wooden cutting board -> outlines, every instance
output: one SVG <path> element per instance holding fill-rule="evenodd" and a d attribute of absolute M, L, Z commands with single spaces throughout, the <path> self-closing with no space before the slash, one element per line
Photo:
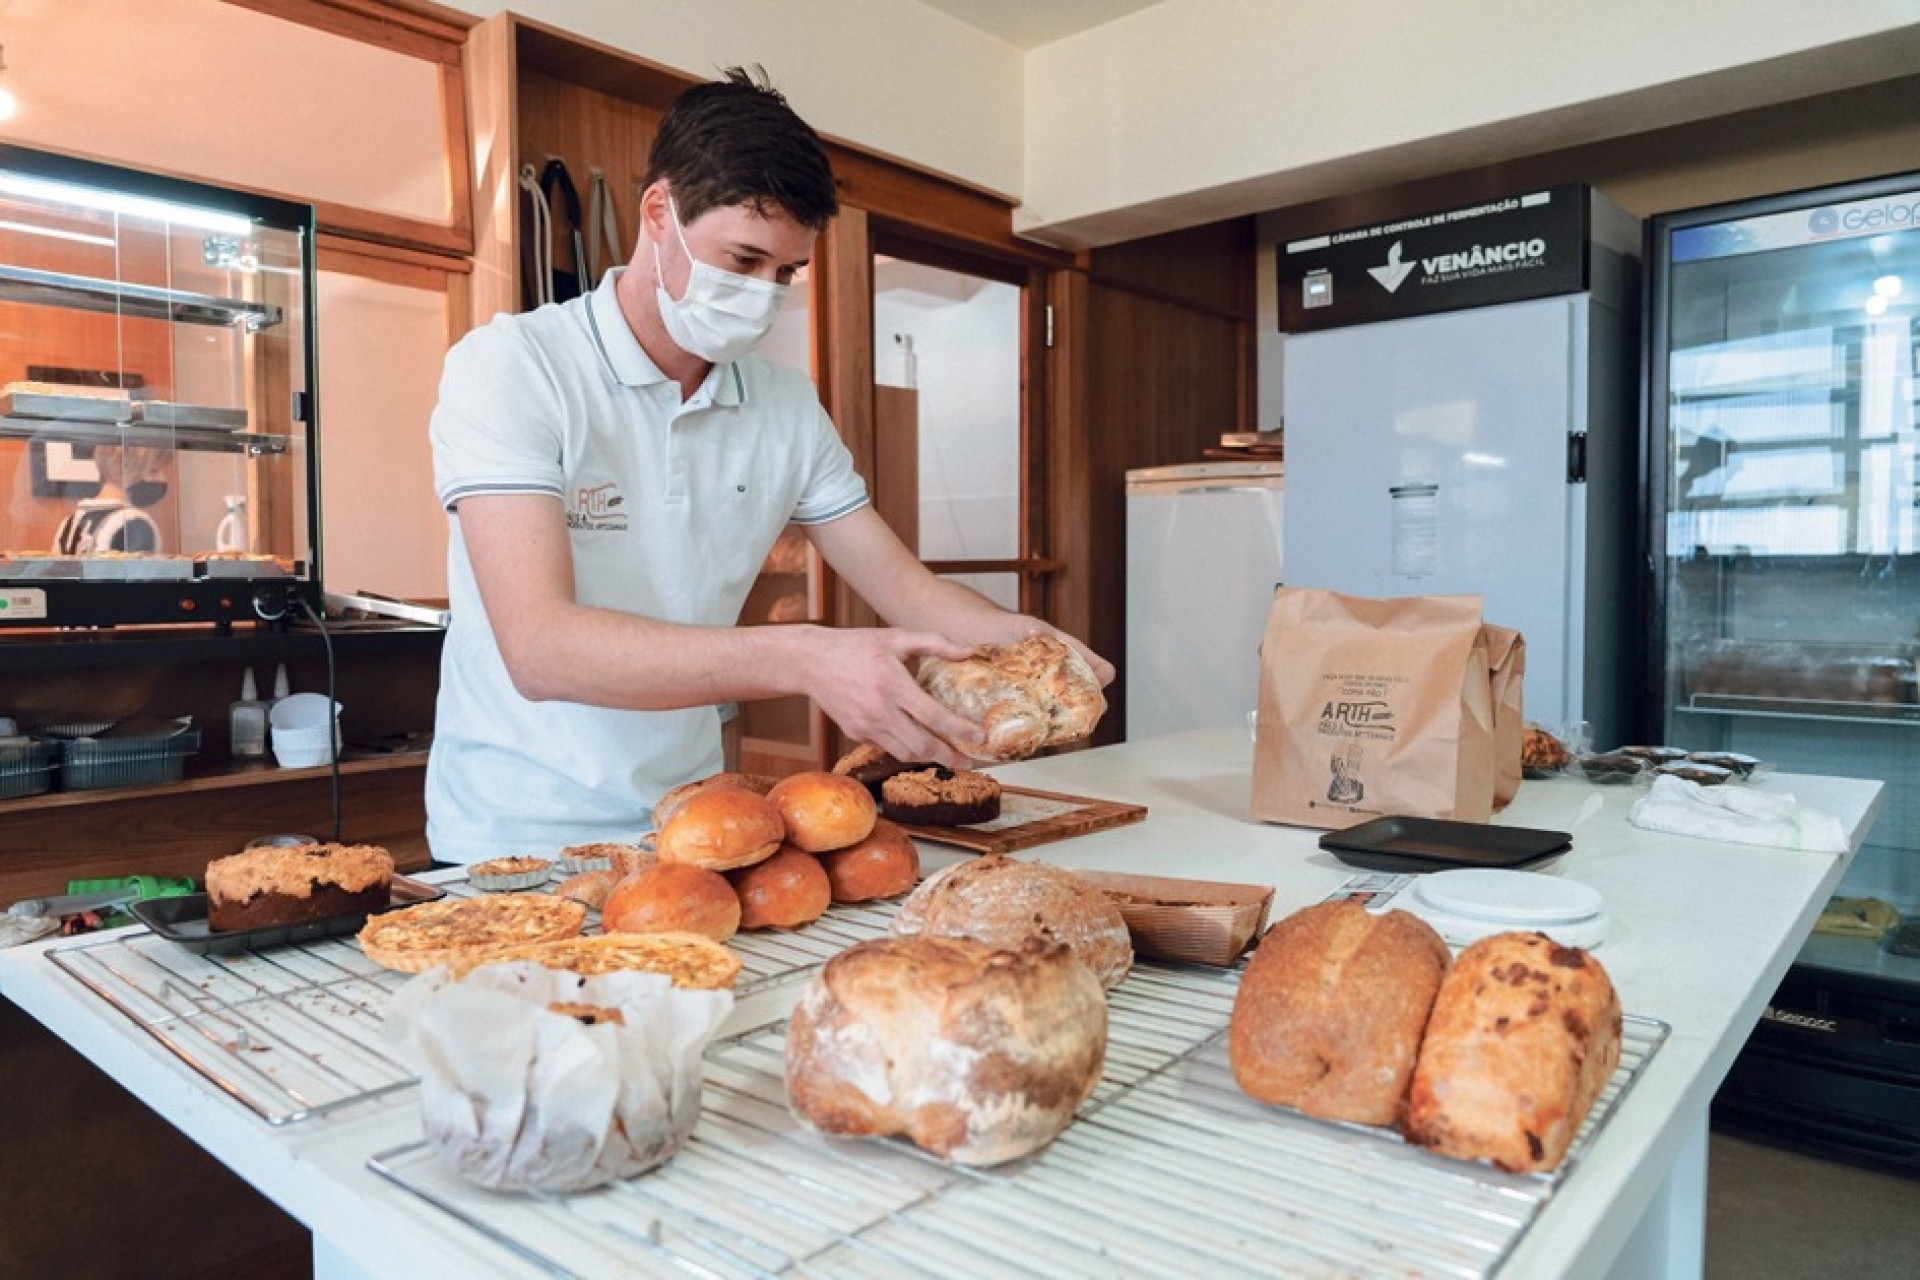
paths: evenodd
<path fill-rule="evenodd" d="M 897 823 L 914 838 L 961 847 L 981 853 L 1006 853 L 1143 820 L 1147 813 L 1146 807 L 1093 798 L 1007 786 L 1002 791 L 1000 816 L 990 822 L 966 826 L 937 826 Z"/>

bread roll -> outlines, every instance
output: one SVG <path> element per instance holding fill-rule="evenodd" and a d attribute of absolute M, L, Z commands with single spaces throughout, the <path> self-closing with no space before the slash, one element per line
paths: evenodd
<path fill-rule="evenodd" d="M 879 819 L 866 839 L 851 847 L 819 854 L 819 859 L 828 880 L 833 901 L 848 903 L 891 897 L 910 891 L 919 880 L 919 858 L 916 846 L 906 832 L 891 822 Z"/>
<path fill-rule="evenodd" d="M 747 866 L 771 856 L 780 847 L 786 830 L 778 812 L 764 796 L 739 787 L 719 786 L 697 792 L 680 803 L 660 829 L 656 838 L 656 855 L 661 862 L 687 864 L 718 871 Z"/>
<path fill-rule="evenodd" d="M 1486 1160 L 1516 1173 L 1557 1167 L 1619 1063 L 1622 1013 L 1614 987 L 1602 966 L 1588 953 L 1553 942 L 1543 934 L 1511 932 L 1480 939 L 1462 952 L 1440 987 L 1412 1080 L 1406 1128 L 1410 1140 L 1457 1158 Z"/>
<path fill-rule="evenodd" d="M 814 855 L 787 845 L 766 861 L 728 873 L 740 906 L 740 929 L 799 927 L 818 918 L 832 902 L 828 876 Z"/>
<path fill-rule="evenodd" d="M 1241 981 L 1230 1022 L 1229 1057 L 1235 1080 L 1243 1092 L 1263 1102 L 1287 1105 L 1316 1117 L 1385 1126 L 1400 1121 L 1421 1037 L 1449 958 L 1448 947 L 1433 928 L 1418 917 L 1396 910 L 1375 917 L 1356 903 L 1343 901 L 1314 905 L 1280 920 L 1261 939 Z"/>
<path fill-rule="evenodd" d="M 740 903 L 729 880 L 718 872 L 682 864 L 662 862 L 626 878 L 613 888 L 600 911 L 603 930 L 609 933 L 625 932 L 640 933 L 691 932 L 722 943 L 738 930 L 741 917 Z"/>
<path fill-rule="evenodd" d="M 791 1107 L 800 1121 L 824 1133 L 852 1136 L 904 1135 L 921 1147 L 962 1165 L 991 1165 L 1020 1157 L 1042 1146 L 1062 1131 L 1101 1078 L 1108 1014 L 1103 994 L 1089 971 L 1062 946 L 1031 938 L 1018 950 L 1000 950 L 964 939 L 892 938 L 863 942 L 834 957 L 816 974 L 793 1010 L 786 1041 L 786 1079 Z"/>
<path fill-rule="evenodd" d="M 874 797 L 862 783 L 852 777 L 834 773 L 813 771 L 794 774 L 780 780 L 766 795 L 779 813 L 784 824 L 787 844 L 811 854 L 851 846 L 866 838 L 878 815 Z"/>
<path fill-rule="evenodd" d="M 1125 977 L 1133 962 L 1130 935 L 1118 905 L 1110 897 L 1061 868 L 991 854 L 951 865 L 928 878 L 903 903 L 890 929 L 897 936 L 967 937 L 1003 949 L 1017 948 L 1030 936 L 1064 944 L 1093 972 L 1103 988 L 1111 989 Z"/>
<path fill-rule="evenodd" d="M 949 743 L 957 751 L 993 762 L 1028 758 L 1044 748 L 1085 738 L 1097 724 L 1107 706 L 1096 674 L 1076 650 L 1052 634 L 1039 632 L 1011 645 L 981 645 L 970 659 L 952 663 L 932 656 L 922 660 L 917 680 L 939 703 L 982 728 L 986 736 L 984 745 Z"/>
<path fill-rule="evenodd" d="M 686 800 L 696 794 L 719 786 L 750 791 L 764 796 L 777 781 L 773 776 L 736 772 L 722 772 L 680 785 L 663 794 L 653 807 L 653 823 L 656 830 L 664 825 Z"/>

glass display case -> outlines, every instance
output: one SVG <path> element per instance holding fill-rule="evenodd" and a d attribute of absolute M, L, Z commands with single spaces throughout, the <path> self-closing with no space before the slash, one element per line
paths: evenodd
<path fill-rule="evenodd" d="M 90 627 L 148 623 L 277 623 L 320 605 L 313 210 L 311 206 L 0 144 L 0 494 L 0 626 Z"/>

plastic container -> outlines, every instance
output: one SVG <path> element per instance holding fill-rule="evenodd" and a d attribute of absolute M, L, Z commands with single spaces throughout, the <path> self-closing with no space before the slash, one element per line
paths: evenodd
<path fill-rule="evenodd" d="M 0 799 L 9 799 L 45 793 L 51 789 L 58 752 L 53 744 L 26 737 L 0 739 Z"/>
<path fill-rule="evenodd" d="M 259 698 L 253 669 L 249 667 L 245 670 L 240 698 L 230 705 L 229 712 L 231 754 L 236 758 L 259 758 L 266 754 L 269 703 Z"/>
<path fill-rule="evenodd" d="M 341 742 L 338 720 L 341 705 L 318 693 L 299 693 L 275 701 L 269 714 L 272 750 L 278 765 L 287 768 L 312 767 L 330 763 Z M 328 706 L 332 708 L 331 726 L 332 741 L 329 745 Z"/>
<path fill-rule="evenodd" d="M 66 742 L 61 752 L 60 779 L 61 789 L 70 791 L 160 785 L 179 781 L 183 775 L 185 758 L 198 750 L 200 743 L 199 731 L 191 729 L 153 737 L 77 738 Z"/>

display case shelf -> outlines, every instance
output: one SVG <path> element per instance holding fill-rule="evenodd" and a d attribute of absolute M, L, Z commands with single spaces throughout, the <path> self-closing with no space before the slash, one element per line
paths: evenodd
<path fill-rule="evenodd" d="M 1857 723 L 1920 725 L 1920 707 L 1909 704 L 1875 703 L 1799 698 L 1786 698 L 1728 694 L 1695 694 L 1689 702 L 1675 708 L 1681 713 L 1764 717 L 1780 719 L 1815 720 Z"/>
<path fill-rule="evenodd" d="M 251 331 L 278 325 L 284 317 L 281 307 L 159 287 L 0 264 L 0 300 L 171 321 L 224 327 L 238 325 Z"/>
<path fill-rule="evenodd" d="M 200 452 L 222 452 L 258 456 L 283 453 L 288 447 L 287 436 L 190 427 L 146 427 L 106 422 L 0 416 L 0 438 L 46 440 L 97 445 L 145 445 Z"/>

